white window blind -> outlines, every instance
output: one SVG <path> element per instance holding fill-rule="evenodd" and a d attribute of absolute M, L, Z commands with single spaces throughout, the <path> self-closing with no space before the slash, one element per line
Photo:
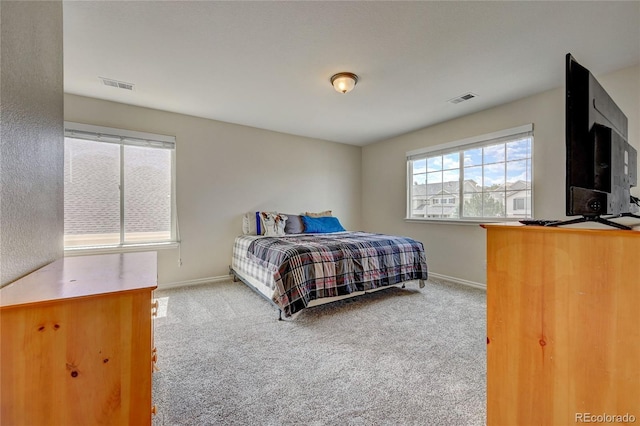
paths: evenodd
<path fill-rule="evenodd" d="M 175 171 L 175 137 L 65 122 L 64 233 L 65 248 L 108 247 L 171 242 L 176 242 Z"/>

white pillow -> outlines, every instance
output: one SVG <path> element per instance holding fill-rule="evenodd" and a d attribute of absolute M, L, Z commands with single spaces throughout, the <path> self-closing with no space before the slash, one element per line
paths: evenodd
<path fill-rule="evenodd" d="M 242 231 L 244 235 L 258 235 L 258 228 L 257 224 L 260 223 L 260 219 L 259 212 L 251 212 L 245 214 L 242 219 L 243 220 L 242 227 Z"/>
<path fill-rule="evenodd" d="M 285 234 L 284 229 L 286 224 L 287 216 L 276 212 L 260 212 L 260 216 L 262 223 L 262 227 L 264 230 L 264 236 L 284 236 Z"/>
<path fill-rule="evenodd" d="M 285 235 L 284 229 L 288 217 L 286 215 L 275 212 L 249 212 L 242 216 L 242 231 L 244 235 L 266 235 L 268 230 L 270 236 L 280 236 Z"/>

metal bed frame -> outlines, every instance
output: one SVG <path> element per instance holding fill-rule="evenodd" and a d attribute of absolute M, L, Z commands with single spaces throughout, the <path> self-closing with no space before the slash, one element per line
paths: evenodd
<path fill-rule="evenodd" d="M 256 293 L 273 305 L 278 311 L 279 316 L 278 319 L 279 321 L 283 321 L 281 308 L 272 300 L 258 290 L 257 288 L 242 277 L 229 265 L 229 275 L 233 276 L 233 282 L 241 281 Z"/>
<path fill-rule="evenodd" d="M 243 283 L 264 299 L 266 300 L 278 310 L 278 320 L 283 322 L 282 314 L 282 310 L 276 303 L 261 292 L 253 285 L 246 280 L 241 276 L 229 265 L 229 275 L 232 275 L 233 282 L 241 281 Z M 358 297 L 367 294 L 373 293 L 376 291 L 383 290 L 390 287 L 398 287 L 400 283 L 389 286 L 377 288 L 377 289 L 373 291 L 363 291 L 361 294 L 354 295 L 350 297 Z M 402 282 L 400 288 L 406 288 L 406 282 Z M 328 303 L 333 303 L 331 302 L 325 302 Z"/>

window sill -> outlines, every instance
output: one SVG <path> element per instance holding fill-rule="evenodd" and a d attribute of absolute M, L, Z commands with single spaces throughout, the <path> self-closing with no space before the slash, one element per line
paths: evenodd
<path fill-rule="evenodd" d="M 510 218 L 484 219 L 451 219 L 453 220 L 445 219 L 432 219 L 410 218 L 404 218 L 405 222 L 412 223 L 425 223 L 434 224 L 457 225 L 471 225 L 476 226 L 481 224 L 490 223 L 518 222 L 520 220 L 527 219 L 525 218 L 518 219 Z"/>
<path fill-rule="evenodd" d="M 106 254 L 119 253 L 132 252 L 153 251 L 178 248 L 180 244 L 179 242 L 168 242 L 164 243 L 134 244 L 125 245 L 109 246 L 77 247 L 64 249 L 64 256 L 67 257 L 89 255 Z"/>

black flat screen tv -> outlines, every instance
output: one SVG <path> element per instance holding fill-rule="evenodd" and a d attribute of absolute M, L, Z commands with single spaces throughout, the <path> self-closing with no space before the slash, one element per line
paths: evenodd
<path fill-rule="evenodd" d="M 566 54 L 566 212 L 566 216 L 582 216 L 582 218 L 568 222 L 598 221 L 612 225 L 611 221 L 601 218 L 605 215 L 616 216 L 636 216 L 632 213 L 636 210 L 630 191 L 637 183 L 637 152 L 628 142 L 627 117 L 588 70 L 577 62 L 570 54 Z"/>

